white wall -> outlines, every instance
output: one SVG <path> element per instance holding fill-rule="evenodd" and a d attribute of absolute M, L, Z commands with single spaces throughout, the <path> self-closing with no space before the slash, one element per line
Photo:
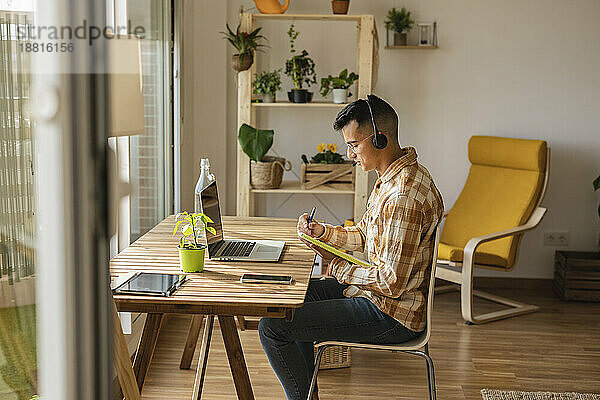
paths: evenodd
<path fill-rule="evenodd" d="M 227 85 L 227 66 L 224 61 L 227 56 L 227 50 L 219 32 L 224 28 L 227 6 L 226 1 L 182 0 L 177 4 L 183 6 L 182 19 L 182 31 L 181 106 L 182 110 L 181 121 L 181 210 L 194 210 L 194 188 L 200 172 L 200 158 L 209 158 L 211 162 L 211 171 L 215 174 L 219 184 L 219 191 L 224 201 L 229 193 L 229 186 L 225 184 L 228 170 L 235 170 L 235 157 L 228 161 L 226 151 L 227 136 L 226 125 Z M 235 185 L 233 189 L 235 195 Z"/>
<path fill-rule="evenodd" d="M 592 250 L 600 225 L 596 209 L 600 198 L 592 190 L 592 181 L 600 172 L 600 109 L 600 24 L 600 2 L 595 0 L 561 1 L 476 0 L 379 1 L 351 0 L 351 14 L 375 14 L 380 38 L 379 79 L 374 92 L 390 102 L 400 114 L 400 142 L 417 148 L 420 160 L 431 172 L 443 196 L 448 210 L 456 199 L 464 183 L 469 166 L 466 153 L 468 137 L 478 134 L 547 140 L 552 149 L 550 183 L 544 204 L 550 209 L 539 228 L 525 235 L 522 244 L 519 265 L 511 274 L 483 271 L 478 274 L 538 278 L 552 278 L 554 249 L 542 245 L 542 230 L 570 230 L 572 250 Z M 227 196 L 222 201 L 228 214 L 235 214 L 236 134 L 237 97 L 235 75 L 229 65 L 232 52 L 213 32 L 201 39 L 217 41 L 209 45 L 224 54 L 220 60 L 211 60 L 209 71 L 193 75 L 206 83 L 189 82 L 189 86 L 212 90 L 226 85 L 226 106 L 205 93 L 194 93 L 194 109 L 203 108 L 209 116 L 225 114 L 225 123 L 218 123 L 226 131 L 196 130 L 195 135 L 208 145 L 207 150 L 219 149 L 211 159 L 218 158 L 220 182 L 226 177 Z M 314 153 L 314 146 L 321 141 L 343 143 L 330 128 L 335 110 L 299 110 L 292 116 L 284 109 L 258 111 L 258 127 L 276 129 L 274 149 L 291 160 L 297 172 L 300 154 Z M 307 49 L 316 62 L 319 77 L 355 65 L 354 29 L 345 23 L 313 23 L 300 21 L 296 24 L 301 33 L 297 46 Z M 388 9 L 405 5 L 418 20 L 438 20 L 440 50 L 385 50 L 384 18 Z M 258 60 L 259 70 L 282 66 L 288 54 L 287 23 L 270 22 L 263 25 L 271 47 Z M 321 0 L 292 1 L 288 13 L 330 13 L 330 2 Z M 294 216 L 316 201 L 309 196 L 295 196 L 273 215 Z M 226 19 L 219 21 L 210 13 L 200 14 L 194 6 L 194 28 L 223 30 Z M 257 215 L 271 215 L 286 197 L 279 195 L 258 198 Z M 336 196 L 322 197 L 339 217 L 351 214 L 351 199 Z M 252 1 L 229 0 L 227 4 L 227 21 L 236 25 L 240 5 L 253 7 Z M 332 216 L 319 205 L 320 217 L 332 220 Z M 207 123 L 198 113 L 194 123 Z M 195 64 L 192 68 L 197 72 L 206 64 Z M 284 77 L 286 92 L 290 79 Z M 226 151 L 220 150 L 225 139 Z"/>

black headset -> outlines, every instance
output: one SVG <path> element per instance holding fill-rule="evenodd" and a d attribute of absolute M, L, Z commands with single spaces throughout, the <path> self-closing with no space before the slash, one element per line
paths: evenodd
<path fill-rule="evenodd" d="M 387 145 L 388 141 L 387 137 L 380 132 L 379 131 L 376 125 L 374 116 L 371 105 L 371 99 L 372 95 L 367 95 L 366 101 L 368 106 L 373 127 L 374 131 L 374 135 L 372 140 L 373 146 L 377 149 L 384 149 Z"/>

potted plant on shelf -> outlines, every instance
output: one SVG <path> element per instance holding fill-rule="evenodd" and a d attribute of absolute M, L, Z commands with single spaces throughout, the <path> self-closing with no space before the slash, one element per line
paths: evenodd
<path fill-rule="evenodd" d="M 340 164 L 344 162 L 343 156 L 337 152 L 337 146 L 333 143 L 327 144 L 327 145 L 323 142 L 318 145 L 317 148 L 318 152 L 315 156 L 311 157 L 311 163 L 332 164 Z"/>
<path fill-rule="evenodd" d="M 394 46 L 407 46 L 407 35 L 415 21 L 411 19 L 411 12 L 406 10 L 403 6 L 399 12 L 396 8 L 389 9 L 385 22 L 386 30 L 394 32 Z"/>
<path fill-rule="evenodd" d="M 280 157 L 266 156 L 273 143 L 274 131 L 257 129 L 246 124 L 242 124 L 239 129 L 238 140 L 242 149 L 250 158 L 250 182 L 253 188 L 260 189 L 277 189 L 281 184 L 284 170 L 288 171 L 291 170 L 291 163 Z"/>
<path fill-rule="evenodd" d="M 304 49 L 300 54 L 296 54 L 295 41 L 300 33 L 294 29 L 294 24 L 291 24 L 287 33 L 290 39 L 290 52 L 293 56 L 285 62 L 285 74 L 291 78 L 294 86 L 292 90 L 288 94 L 289 100 L 294 103 L 305 103 L 311 101 L 312 97 L 312 93 L 303 88 L 304 83 L 309 86 L 316 83 L 315 64 L 313 60 L 308 56 L 308 52 Z"/>
<path fill-rule="evenodd" d="M 255 77 L 255 79 L 253 82 L 253 89 L 254 93 L 258 95 L 262 95 L 262 101 L 265 103 L 272 103 L 276 101 L 276 92 L 281 89 L 281 74 L 280 76 L 281 69 L 277 69 L 271 72 L 263 72 Z"/>
<path fill-rule="evenodd" d="M 193 213 L 183 212 L 176 215 L 176 222 L 172 236 L 175 236 L 180 225 L 182 235 L 179 241 L 179 250 L 180 264 L 182 271 L 188 273 L 199 272 L 203 271 L 206 245 L 198 241 L 200 236 L 205 229 L 214 235 L 216 232 L 214 228 L 206 225 L 209 223 L 213 223 L 213 219 L 202 213 Z M 182 222 L 186 224 L 181 226 Z"/>
<path fill-rule="evenodd" d="M 264 45 L 258 42 L 261 39 L 265 39 L 265 36 L 258 34 L 262 28 L 258 28 L 249 33 L 247 32 L 240 32 L 240 27 L 239 23 L 234 33 L 226 23 L 227 32 L 221 32 L 226 40 L 230 42 L 239 53 L 232 55 L 232 65 L 233 69 L 239 72 L 249 69 L 253 62 L 255 51 L 259 51 Z"/>
<path fill-rule="evenodd" d="M 332 0 L 331 5 L 332 3 L 332 8 L 333 14 L 347 14 L 348 12 L 349 4 L 350 0 Z"/>
<path fill-rule="evenodd" d="M 342 104 L 348 102 L 348 96 L 352 94 L 348 92 L 348 88 L 358 79 L 358 75 L 353 72 L 349 74 L 347 69 L 344 69 L 338 76 L 334 77 L 330 75 L 326 78 L 321 78 L 321 85 L 320 92 L 324 98 L 332 91 L 333 93 L 333 102 L 337 104 Z"/>
<path fill-rule="evenodd" d="M 317 147 L 318 153 L 312 157 L 309 164 L 306 155 L 302 155 L 303 164 L 301 166 L 301 185 L 303 189 L 312 189 L 316 187 L 321 186 L 331 189 L 342 190 L 354 190 L 355 168 L 349 160 L 345 160 L 341 154 L 337 153 L 337 146 L 332 143 L 329 144 L 321 143 Z"/>

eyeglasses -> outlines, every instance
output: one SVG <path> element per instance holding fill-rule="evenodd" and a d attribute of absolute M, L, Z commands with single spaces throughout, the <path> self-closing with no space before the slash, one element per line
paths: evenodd
<path fill-rule="evenodd" d="M 347 142 L 346 144 L 349 150 L 353 152 L 354 154 L 358 154 L 356 149 L 357 149 L 360 144 L 366 140 L 374 136 L 374 134 L 372 134 L 358 141 Z"/>

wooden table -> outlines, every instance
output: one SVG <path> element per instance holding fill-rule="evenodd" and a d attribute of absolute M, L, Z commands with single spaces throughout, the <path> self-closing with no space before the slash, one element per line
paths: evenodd
<path fill-rule="evenodd" d="M 314 261 L 314 252 L 308 248 L 298 239 L 295 219 L 287 219 L 256 217 L 222 217 L 225 238 L 255 240 L 262 239 L 285 240 L 286 244 L 279 262 L 226 262 L 206 260 L 204 271 L 200 273 L 188 274 L 188 281 L 170 297 L 118 295 L 114 297 L 118 312 L 148 313 L 133 365 L 134 374 L 141 392 L 153 354 L 164 313 L 198 314 L 218 317 L 231 370 L 239 399 L 254 399 L 234 316 L 260 316 L 292 318 L 294 309 L 303 304 Z M 172 236 L 175 217 L 171 215 L 111 260 L 110 269 L 112 277 L 127 275 L 138 271 L 175 273 L 180 272 L 177 244 L 179 238 Z M 294 281 L 292 285 L 256 284 L 242 284 L 239 280 L 243 273 L 257 273 L 291 275 Z"/>

